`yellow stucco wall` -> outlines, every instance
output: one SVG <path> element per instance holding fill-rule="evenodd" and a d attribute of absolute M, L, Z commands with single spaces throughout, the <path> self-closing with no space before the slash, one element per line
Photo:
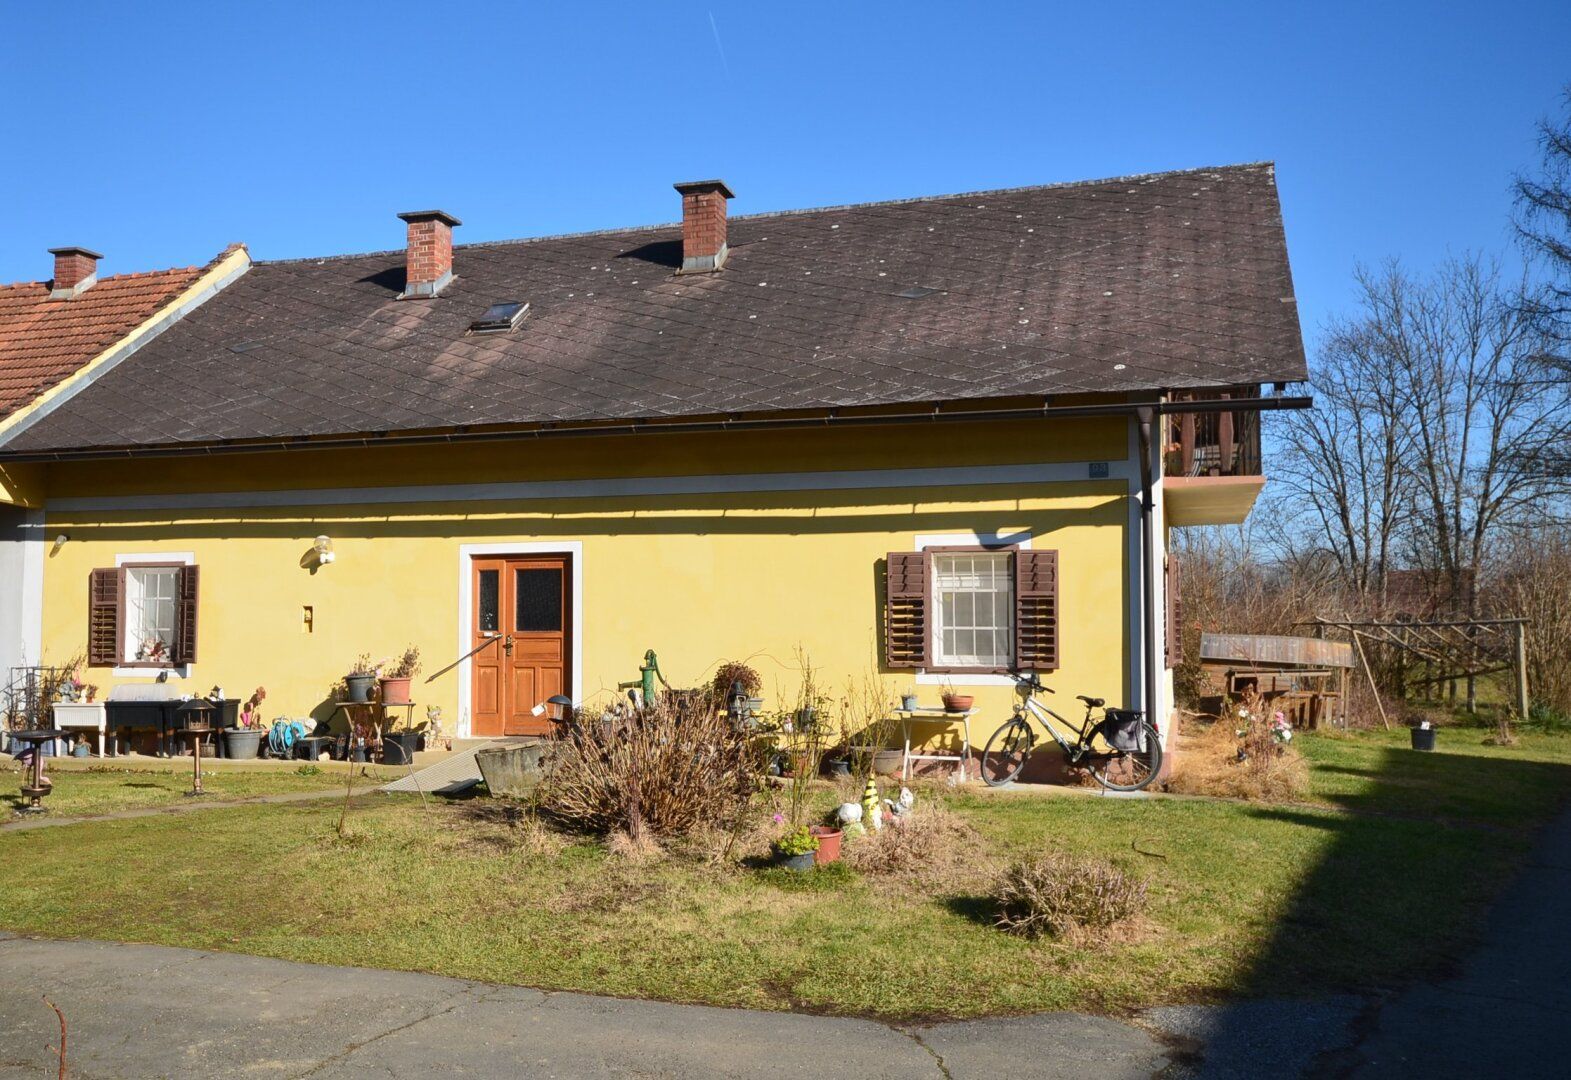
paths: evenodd
<path fill-rule="evenodd" d="M 1030 531 L 1034 547 L 1060 551 L 1062 667 L 1052 678 L 1062 705 L 1078 692 L 1121 698 L 1127 690 L 1127 483 L 1081 480 L 1033 484 L 436 503 L 432 502 L 231 509 L 50 509 L 47 534 L 69 539 L 46 559 L 43 643 L 52 661 L 84 649 L 88 574 L 136 554 L 190 552 L 201 569 L 199 658 L 184 686 L 196 693 L 218 683 L 235 697 L 266 684 L 272 716 L 320 712 L 327 689 L 359 651 L 390 655 L 411 641 L 422 647 L 428 675 L 459 652 L 460 545 L 577 541 L 581 544 L 583 692 L 586 699 L 634 676 L 644 649 L 655 648 L 673 685 L 697 684 L 723 658 L 754 656 L 769 695 L 795 693 L 794 649 L 804 646 L 829 685 L 837 689 L 875 660 L 881 611 L 881 559 L 890 550 L 911 550 L 919 534 Z M 616 475 L 656 476 L 1122 459 L 1127 443 L 1123 421 L 869 430 L 768 435 L 584 440 L 458 447 L 50 466 L 50 498 L 396 484 L 470 483 Z M 449 732 L 460 718 L 457 671 L 415 688 L 419 702 L 442 705 Z M 976 690 L 984 716 L 974 733 L 980 740 L 1009 710 L 1006 687 Z M 332 536 L 337 561 L 314 572 L 301 565 L 314 535 Z M 892 692 L 912 684 L 910 672 L 885 672 Z M 91 669 L 91 680 L 106 688 L 117 681 L 107 669 Z M 314 632 L 305 633 L 302 610 L 313 608 Z M 936 704 L 940 688 L 923 686 L 923 699 Z"/>

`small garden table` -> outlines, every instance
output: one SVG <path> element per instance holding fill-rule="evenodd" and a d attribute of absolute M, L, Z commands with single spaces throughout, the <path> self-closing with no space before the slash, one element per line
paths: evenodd
<path fill-rule="evenodd" d="M 105 736 L 107 724 L 107 714 L 105 706 L 102 702 L 56 702 L 52 707 L 55 725 L 61 729 L 83 729 L 96 732 L 98 756 L 102 759 L 105 755 Z"/>
<path fill-rule="evenodd" d="M 903 739 L 902 779 L 909 780 L 913 761 L 947 761 L 957 763 L 959 780 L 964 783 L 967 778 L 967 767 L 971 751 L 969 720 L 976 710 L 951 711 L 940 708 L 918 708 L 909 710 L 903 709 L 894 710 L 901 723 Z M 911 748 L 911 726 L 915 722 L 932 723 L 959 723 L 961 727 L 962 743 L 960 754 L 913 754 Z"/>
<path fill-rule="evenodd" d="M 346 759 L 353 760 L 353 752 L 357 745 L 368 751 L 372 748 L 380 748 L 382 741 L 382 732 L 388 728 L 389 709 L 405 709 L 404 725 L 406 729 L 412 728 L 412 717 L 416 702 L 354 702 L 340 701 L 335 703 L 334 714 L 340 711 L 344 713 L 349 729 L 349 738 Z M 356 710 L 364 710 L 357 719 Z M 366 752 L 367 761 L 373 755 Z"/>

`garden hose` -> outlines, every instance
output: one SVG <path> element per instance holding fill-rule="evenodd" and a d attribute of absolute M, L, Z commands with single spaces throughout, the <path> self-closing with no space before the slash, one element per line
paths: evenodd
<path fill-rule="evenodd" d="M 274 722 L 269 732 L 268 743 L 270 751 L 277 757 L 289 757 L 297 740 L 305 737 L 306 733 L 304 725 L 301 721 L 280 720 Z"/>

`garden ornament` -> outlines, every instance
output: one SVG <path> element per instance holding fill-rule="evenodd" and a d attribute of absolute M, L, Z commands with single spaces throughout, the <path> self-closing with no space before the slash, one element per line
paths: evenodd
<path fill-rule="evenodd" d="M 862 799 L 862 804 L 865 827 L 870 828 L 874 831 L 879 831 L 882 826 L 882 809 L 879 802 L 879 796 L 876 779 L 870 777 Z"/>
<path fill-rule="evenodd" d="M 897 802 L 901 809 L 900 812 L 908 811 L 914 807 L 914 795 L 909 788 L 902 786 L 900 790 Z"/>
<path fill-rule="evenodd" d="M 860 804 L 853 802 L 846 802 L 839 806 L 836 813 L 837 820 L 843 824 L 848 824 L 861 821 L 863 817 L 863 808 Z"/>

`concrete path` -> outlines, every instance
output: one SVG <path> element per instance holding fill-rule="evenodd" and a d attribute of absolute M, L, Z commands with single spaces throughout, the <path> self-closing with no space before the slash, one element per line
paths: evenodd
<path fill-rule="evenodd" d="M 305 965 L 252 957 L 148 946 L 0 937 L 0 1079 L 54 1076 L 57 1020 L 41 998 L 46 995 L 66 1014 L 71 1079 L 158 1077 L 516 1077 L 665 1077 L 966 1078 L 1151 1077 L 1167 1065 L 1166 1048 L 1147 1032 L 1113 1020 L 1068 1014 L 900 1028 L 869 1021 L 686 1006 L 505 987 L 416 974 Z"/>
<path fill-rule="evenodd" d="M 1571 1077 L 1571 1066 L 1556 1034 L 1571 1031 L 1571 840 L 1571 812 L 1565 812 L 1546 829 L 1526 869 L 1492 909 L 1484 945 L 1464 961 L 1454 978 L 1409 989 L 1374 1014 L 1369 1032 L 1349 1058 L 1347 1074 L 1362 1077 Z M 1415 913 L 1414 931 L 1422 933 L 1422 912 Z"/>
<path fill-rule="evenodd" d="M 93 815 L 64 816 L 51 813 L 35 815 L 19 814 L 0 821 L 0 832 L 24 831 L 94 822 L 172 815 L 247 806 L 290 803 L 328 799 L 344 800 L 344 792 L 327 789 L 236 798 L 196 798 L 189 801 L 149 807 L 140 807 Z M 363 787 L 356 790 L 352 802 L 357 805 L 375 793 L 375 788 Z"/>

